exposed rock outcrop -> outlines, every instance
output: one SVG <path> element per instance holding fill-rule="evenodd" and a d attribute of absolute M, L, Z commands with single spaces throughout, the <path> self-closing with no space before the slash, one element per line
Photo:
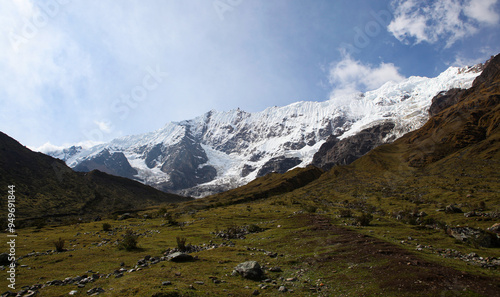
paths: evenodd
<path fill-rule="evenodd" d="M 329 170 L 336 165 L 347 165 L 353 162 L 374 148 L 387 142 L 386 137 L 392 130 L 395 126 L 395 124 L 391 122 L 386 122 L 370 128 L 362 130 L 361 132 L 353 136 L 340 140 L 336 137 L 332 135 L 327 140 L 320 148 L 318 152 L 314 155 L 312 165 L 316 166 L 325 170 Z"/>
<path fill-rule="evenodd" d="M 280 173 L 284 173 L 290 169 L 298 165 L 302 162 L 299 158 L 295 157 L 290 158 L 284 157 L 276 157 L 271 159 L 263 165 L 257 174 L 257 177 L 260 177 L 272 172 Z"/>
<path fill-rule="evenodd" d="M 98 170 L 106 173 L 131 179 L 138 173 L 137 170 L 132 167 L 125 156 L 122 152 L 116 152 L 110 153 L 109 149 L 105 149 L 92 158 L 85 160 L 77 165 L 73 170 L 83 172 L 88 172 L 94 170 Z"/>

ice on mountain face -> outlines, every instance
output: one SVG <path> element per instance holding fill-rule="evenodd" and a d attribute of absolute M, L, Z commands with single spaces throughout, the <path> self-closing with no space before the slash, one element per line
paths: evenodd
<path fill-rule="evenodd" d="M 427 111 L 430 106 L 433 97 L 441 91 L 453 88 L 470 88 L 474 79 L 480 74 L 477 72 L 464 72 L 462 68 L 451 67 L 436 78 L 412 77 L 398 84 L 392 83 L 387 83 L 377 90 L 368 92 L 362 95 L 353 95 L 350 104 L 343 107 L 348 109 L 348 113 L 357 119 L 351 129 L 342 135 L 340 139 L 354 135 L 363 129 L 383 120 L 392 120 L 396 125 L 395 132 L 392 138 L 397 138 L 408 132 L 419 128 L 427 121 L 428 117 Z"/>
<path fill-rule="evenodd" d="M 105 144 L 75 151 L 64 160 L 73 168 L 83 161 L 97 156 L 104 150 L 108 150 L 111 154 L 122 151 L 132 167 L 137 170 L 136 180 L 164 189 L 164 185 L 170 185 L 176 181 L 192 178 L 199 181 L 206 180 L 210 181 L 177 192 L 198 197 L 243 185 L 256 178 L 264 165 L 270 168 L 304 167 L 310 164 L 314 155 L 329 136 L 333 134 L 342 139 L 356 134 L 365 129 L 387 121 L 393 122 L 396 126 L 386 138 L 389 141 L 422 126 L 428 118 L 428 109 L 434 96 L 438 93 L 453 88 L 469 88 L 480 72 L 476 69 L 451 67 L 436 78 L 411 77 L 399 83 L 388 82 L 377 90 L 334 98 L 321 102 L 301 101 L 282 107 L 271 107 L 257 113 L 249 113 L 239 109 L 221 112 L 211 111 L 194 119 L 175 123 L 169 123 L 159 130 L 145 134 L 122 137 Z M 187 177 L 182 175 L 192 171 L 197 175 L 211 173 L 216 170 L 215 179 L 205 179 L 201 176 Z M 183 160 L 172 160 L 172 151 Z M 279 160 L 284 160 L 289 165 L 280 167 Z M 174 168 L 164 168 L 168 165 Z"/>

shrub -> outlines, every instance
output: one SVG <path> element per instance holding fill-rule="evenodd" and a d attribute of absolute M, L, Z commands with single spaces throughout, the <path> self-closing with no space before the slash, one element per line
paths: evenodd
<path fill-rule="evenodd" d="M 339 214 L 341 218 L 348 218 L 352 217 L 352 211 L 349 209 L 340 209 Z"/>
<path fill-rule="evenodd" d="M 369 213 L 362 213 L 361 215 L 355 218 L 355 221 L 358 226 L 369 226 L 372 219 L 373 219 L 373 215 Z"/>
<path fill-rule="evenodd" d="M 37 219 L 36 221 L 35 219 L 34 225 L 36 229 L 41 229 L 46 226 L 46 224 L 45 220 L 41 219 Z"/>
<path fill-rule="evenodd" d="M 65 241 L 63 239 L 59 238 L 58 240 L 54 241 L 54 244 L 57 252 L 61 252 L 65 250 L 64 249 Z"/>
<path fill-rule="evenodd" d="M 167 212 L 168 212 L 166 207 L 161 207 L 157 212 L 157 216 L 160 217 L 164 216 Z"/>
<path fill-rule="evenodd" d="M 303 207 L 304 211 L 308 212 L 309 213 L 315 213 L 317 211 L 317 207 L 316 206 L 308 205 L 304 205 Z"/>
<path fill-rule="evenodd" d="M 163 216 L 165 217 L 166 223 L 167 225 L 172 226 L 177 226 L 180 224 L 174 219 L 172 214 L 167 212 Z"/>
<path fill-rule="evenodd" d="M 132 230 L 128 229 L 124 235 L 123 237 L 125 237 L 123 239 L 118 246 L 119 249 L 121 250 L 125 250 L 130 251 L 136 249 L 137 249 L 138 237 Z"/>
<path fill-rule="evenodd" d="M 186 245 L 187 239 L 188 238 L 180 237 L 176 237 L 177 245 L 178 249 L 182 252 L 184 252 L 188 250 L 188 245 Z"/>
<path fill-rule="evenodd" d="M 262 231 L 262 230 L 263 229 L 258 226 L 254 224 L 251 224 L 247 226 L 247 231 L 250 233 L 254 233 Z"/>
<path fill-rule="evenodd" d="M 108 232 L 106 231 L 111 231 L 111 226 L 112 228 L 111 224 L 107 223 L 103 223 L 102 226 L 102 230 Z"/>

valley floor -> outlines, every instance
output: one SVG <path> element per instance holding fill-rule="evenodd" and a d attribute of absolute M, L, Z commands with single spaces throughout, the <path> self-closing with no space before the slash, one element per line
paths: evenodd
<path fill-rule="evenodd" d="M 16 292 L 29 288 L 39 292 L 39 296 L 67 296 L 71 292 L 76 296 L 88 296 L 89 292 L 100 292 L 100 296 L 249 296 L 257 294 L 263 296 L 500 296 L 499 249 L 476 247 L 459 242 L 439 230 L 405 224 L 387 216 L 375 215 L 367 227 L 352 226 L 355 219 L 341 216 L 344 208 L 335 205 L 311 206 L 280 196 L 256 202 L 199 210 L 172 205 L 162 209 L 153 209 L 124 220 L 108 219 L 104 221 L 56 226 L 37 226 L 18 230 L 16 254 L 21 257 L 18 261 L 16 276 Z M 266 273 L 261 280 L 249 280 L 232 273 L 236 265 L 246 261 L 258 261 Z M 180 263 L 168 261 L 164 257 L 175 250 L 183 238 L 191 246 L 193 261 Z M 123 240 L 126 230 L 132 230 L 138 237 L 138 248 L 130 251 L 117 249 L 117 244 Z M 65 251 L 56 253 L 54 244 L 60 237 L 65 243 Z M 6 268 L 0 281 L 1 292 L 7 291 Z M 111 224 L 110 231 L 103 231 L 103 223 Z M 222 238 L 233 235 L 236 239 Z"/>

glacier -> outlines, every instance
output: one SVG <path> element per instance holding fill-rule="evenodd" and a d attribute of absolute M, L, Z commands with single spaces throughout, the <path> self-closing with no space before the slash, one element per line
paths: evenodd
<path fill-rule="evenodd" d="M 429 119 L 428 110 L 435 95 L 453 88 L 469 88 L 481 70 L 475 66 L 466 68 L 451 67 L 436 77 L 432 78 L 412 76 L 398 83 L 388 82 L 376 90 L 332 98 L 322 102 L 303 101 L 280 107 L 270 107 L 260 112 L 249 113 L 239 109 L 227 111 L 210 111 L 196 118 L 180 122 L 170 122 L 160 129 L 149 133 L 118 138 L 106 143 L 87 148 L 74 147 L 60 151 L 53 151 L 48 154 L 62 159 L 71 167 L 78 171 L 103 170 L 118 175 L 129 166 L 137 172 L 132 178 L 165 191 L 174 192 L 193 197 L 202 197 L 243 185 L 271 171 L 283 172 L 298 167 L 304 167 L 310 164 L 314 155 L 331 134 L 343 139 L 382 122 L 392 121 L 395 125 L 391 133 L 386 137 L 388 142 L 420 127 Z M 105 156 L 125 156 L 128 164 L 98 159 L 104 150 L 110 153 Z"/>

